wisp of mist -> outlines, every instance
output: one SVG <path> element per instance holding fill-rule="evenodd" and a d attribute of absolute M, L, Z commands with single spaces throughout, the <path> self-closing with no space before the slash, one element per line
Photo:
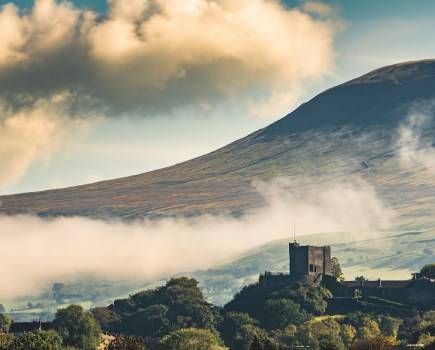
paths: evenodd
<path fill-rule="evenodd" d="M 428 171 L 432 173 L 435 169 L 435 152 L 433 140 L 425 134 L 427 130 L 431 130 L 431 125 L 433 122 L 433 116 L 435 108 L 435 100 L 430 100 L 411 105 L 408 115 L 404 121 L 400 126 L 398 130 L 398 139 L 395 145 L 398 149 L 400 164 L 404 169 L 414 168 L 421 165 L 423 171 Z"/>
<path fill-rule="evenodd" d="M 362 181 L 332 184 L 326 189 L 304 193 L 303 198 L 294 195 L 289 189 L 292 183 L 285 179 L 277 179 L 271 182 L 258 182 L 253 185 L 265 199 L 265 206 L 240 218 L 206 215 L 193 218 L 166 218 L 155 220 L 146 219 L 130 223 L 119 221 L 103 221 L 80 217 L 46 219 L 28 215 L 0 217 L 0 242 L 2 249 L 0 256 L 1 276 L 0 298 L 4 300 L 26 295 L 37 294 L 55 281 L 68 281 L 85 276 L 90 276 L 106 280 L 122 280 L 151 281 L 183 272 L 212 267 L 243 251 L 272 240 L 292 236 L 293 220 L 297 220 L 298 234 L 362 230 L 373 228 L 387 228 L 394 214 L 378 197 L 373 187 Z"/>

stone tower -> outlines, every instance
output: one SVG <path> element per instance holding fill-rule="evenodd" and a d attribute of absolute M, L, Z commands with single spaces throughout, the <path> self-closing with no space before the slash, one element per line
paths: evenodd
<path fill-rule="evenodd" d="M 290 276 L 300 278 L 303 276 L 311 276 L 315 278 L 321 274 L 331 274 L 331 251 L 330 246 L 324 246 L 320 247 L 314 246 L 301 246 L 296 242 L 289 244 L 290 268 Z"/>

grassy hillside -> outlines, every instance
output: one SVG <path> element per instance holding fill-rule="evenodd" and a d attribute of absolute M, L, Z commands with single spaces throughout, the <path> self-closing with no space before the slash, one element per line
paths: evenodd
<path fill-rule="evenodd" d="M 428 172 L 424 165 L 417 162 L 407 169 L 401 168 L 398 145 L 398 128 L 408 115 L 410 107 L 435 97 L 435 59 L 396 65 L 383 68 L 324 92 L 272 125 L 207 155 L 171 167 L 134 176 L 70 188 L 0 197 L 0 214 L 35 213 L 42 216 L 75 215 L 108 218 L 136 219 L 146 217 L 150 218 L 179 215 L 194 215 L 202 213 L 240 215 L 262 205 L 264 201 L 251 185 L 254 180 L 268 180 L 282 176 L 294 181 L 296 185 L 291 190 L 302 197 L 307 188 L 329 186 L 332 181 L 361 178 L 374 186 L 382 199 L 388 202 L 399 214 L 397 226 L 402 229 L 417 229 L 414 219 L 419 218 L 419 225 L 429 229 L 435 212 L 432 199 L 435 194 L 435 171 Z M 434 144 L 435 136 L 433 125 L 427 124 L 424 129 L 423 135 L 430 144 Z"/>

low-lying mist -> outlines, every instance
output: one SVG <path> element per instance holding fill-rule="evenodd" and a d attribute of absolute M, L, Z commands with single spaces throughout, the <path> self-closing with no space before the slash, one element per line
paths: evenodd
<path fill-rule="evenodd" d="M 1 276 L 0 296 L 1 300 L 39 293 L 55 281 L 68 281 L 85 276 L 91 276 L 107 280 L 127 279 L 148 281 L 187 271 L 212 267 L 240 252 L 271 240 L 288 237 L 293 234 L 293 219 L 296 223 L 298 236 L 320 232 L 363 230 L 371 228 L 386 228 L 395 214 L 378 198 L 374 188 L 362 181 L 347 183 L 336 183 L 323 190 L 304 193 L 303 198 L 292 193 L 289 189 L 294 184 L 283 178 L 268 183 L 260 182 L 253 184 L 265 198 L 267 205 L 240 218 L 221 216 L 203 216 L 192 218 L 167 218 L 156 220 L 146 220 L 129 223 L 118 221 L 101 221 L 78 217 L 47 219 L 30 216 L 0 216 L 0 242 L 2 249 L 0 256 Z"/>

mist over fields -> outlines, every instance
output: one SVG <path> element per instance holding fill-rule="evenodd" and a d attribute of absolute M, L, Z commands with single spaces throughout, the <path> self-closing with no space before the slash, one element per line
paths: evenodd
<path fill-rule="evenodd" d="M 269 241 L 290 236 L 293 230 L 293 219 L 297 224 L 297 231 L 304 235 L 312 233 L 363 230 L 371 228 L 388 228 L 395 213 L 379 199 L 372 187 L 363 181 L 337 184 L 326 189 L 305 194 L 303 198 L 294 197 L 288 189 L 293 184 L 284 178 L 268 183 L 256 182 L 256 188 L 267 204 L 253 213 L 241 218 L 205 215 L 194 218 L 169 218 L 126 223 L 119 220 L 104 221 L 86 218 L 59 218 L 47 219 L 26 215 L 0 217 L 0 240 L 9 248 L 1 254 L 0 263 L 5 266 L 15 259 L 14 268 L 5 270 L 2 274 L 3 283 L 0 292 L 0 298 L 5 299 L 40 293 L 54 281 L 71 281 L 87 276 L 103 280 L 120 280 L 153 281 L 185 271 L 210 268 L 247 250 Z M 16 261 L 17 251 L 24 258 Z"/>

